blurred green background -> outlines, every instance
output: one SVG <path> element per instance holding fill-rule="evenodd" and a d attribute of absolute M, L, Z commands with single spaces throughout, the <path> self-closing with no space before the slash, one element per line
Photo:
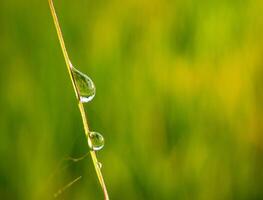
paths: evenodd
<path fill-rule="evenodd" d="M 150 199 L 162 200 L 187 199 L 191 200 L 232 199 L 243 199 L 256 200 L 263 199 L 263 26 L 263 2 L 259 0 L 194 0 L 143 0 L 137 1 L 81 0 L 77 1 L 61 0 L 54 0 L 68 50 L 73 64 L 92 78 L 96 85 L 97 93 L 93 101 L 85 106 L 91 129 L 102 133 L 105 138 L 105 148 L 97 154 L 103 165 L 102 169 L 111 199 L 139 200 Z M 23 200 L 50 199 L 62 188 L 75 178 L 82 176 L 80 180 L 59 195 L 57 199 L 104 199 L 89 155 L 78 162 L 70 161 L 68 157 L 79 157 L 87 153 L 88 149 L 76 100 L 59 44 L 49 9 L 47 0 L 36 1 L 30 0 L 1 0 L 0 5 L 0 58 L 1 62 L 0 85 L 0 199 L 7 200 L 19 199 Z"/>

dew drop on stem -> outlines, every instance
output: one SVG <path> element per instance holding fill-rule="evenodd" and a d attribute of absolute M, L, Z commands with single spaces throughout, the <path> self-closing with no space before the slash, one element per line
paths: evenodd
<path fill-rule="evenodd" d="M 91 150 L 97 151 L 102 149 L 104 145 L 104 139 L 102 135 L 100 133 L 96 132 L 90 132 L 89 135 L 90 140 L 88 140 L 89 148 L 90 146 Z"/>
<path fill-rule="evenodd" d="M 72 65 L 71 69 L 77 89 L 80 99 L 80 100 L 82 103 L 86 103 L 90 101 L 94 98 L 96 92 L 95 85 L 91 79 L 85 74 L 79 71 L 75 68 Z"/>

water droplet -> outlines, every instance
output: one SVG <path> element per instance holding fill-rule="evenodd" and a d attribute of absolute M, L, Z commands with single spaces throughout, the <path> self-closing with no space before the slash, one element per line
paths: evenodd
<path fill-rule="evenodd" d="M 96 90 L 95 87 L 95 85 L 91 79 L 85 74 L 79 71 L 72 66 L 73 67 L 71 67 L 75 82 L 78 92 L 80 96 L 80 100 L 83 104 L 84 103 L 91 101 L 94 98 Z"/>
<path fill-rule="evenodd" d="M 98 162 L 97 163 L 98 166 L 101 170 L 102 166 L 102 163 Z"/>
<path fill-rule="evenodd" d="M 97 151 L 102 149 L 104 145 L 104 139 L 102 135 L 100 133 L 96 132 L 90 132 L 89 134 L 90 140 L 88 140 L 88 142 L 89 146 L 92 150 Z"/>

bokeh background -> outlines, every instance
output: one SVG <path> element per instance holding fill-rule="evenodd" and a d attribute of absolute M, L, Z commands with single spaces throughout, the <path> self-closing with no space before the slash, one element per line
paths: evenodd
<path fill-rule="evenodd" d="M 103 163 L 102 169 L 111 199 L 139 200 L 150 199 L 162 200 L 187 199 L 191 200 L 232 199 L 242 199 L 257 200 L 263 199 L 263 21 L 263 2 L 259 0 L 142 0 L 138 1 L 98 0 L 54 0 L 64 35 L 65 41 L 72 61 L 77 68 L 90 76 L 96 84 L 97 94 L 93 101 L 85 105 L 91 129 L 102 133 L 105 138 L 105 148 L 98 153 L 99 160 Z M 53 199 L 60 189 L 79 176 L 83 177 L 57 197 L 57 199 L 104 199 L 89 155 L 78 162 L 71 161 L 69 157 L 81 157 L 87 153 L 88 149 L 73 89 L 68 75 L 51 16 L 47 0 L 36 1 L 30 0 L 1 0 L 0 5 L 0 59 L 1 63 L 0 84 L 0 200 L 20 200 Z"/>

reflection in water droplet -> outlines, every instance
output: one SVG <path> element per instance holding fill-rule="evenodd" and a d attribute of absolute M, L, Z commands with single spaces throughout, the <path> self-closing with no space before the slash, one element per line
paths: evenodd
<path fill-rule="evenodd" d="M 97 151 L 103 148 L 104 144 L 104 139 L 102 135 L 100 133 L 96 132 L 90 132 L 89 134 L 90 140 L 88 140 L 88 142 L 89 146 L 92 150 Z"/>
<path fill-rule="evenodd" d="M 102 166 L 102 163 L 98 162 L 97 163 L 98 166 L 101 170 Z"/>
<path fill-rule="evenodd" d="M 85 74 L 79 71 L 72 66 L 73 67 L 71 67 L 75 82 L 78 92 L 80 96 L 80 100 L 83 104 L 84 103 L 91 101 L 94 98 L 96 89 L 95 90 L 95 86 L 92 80 Z"/>

